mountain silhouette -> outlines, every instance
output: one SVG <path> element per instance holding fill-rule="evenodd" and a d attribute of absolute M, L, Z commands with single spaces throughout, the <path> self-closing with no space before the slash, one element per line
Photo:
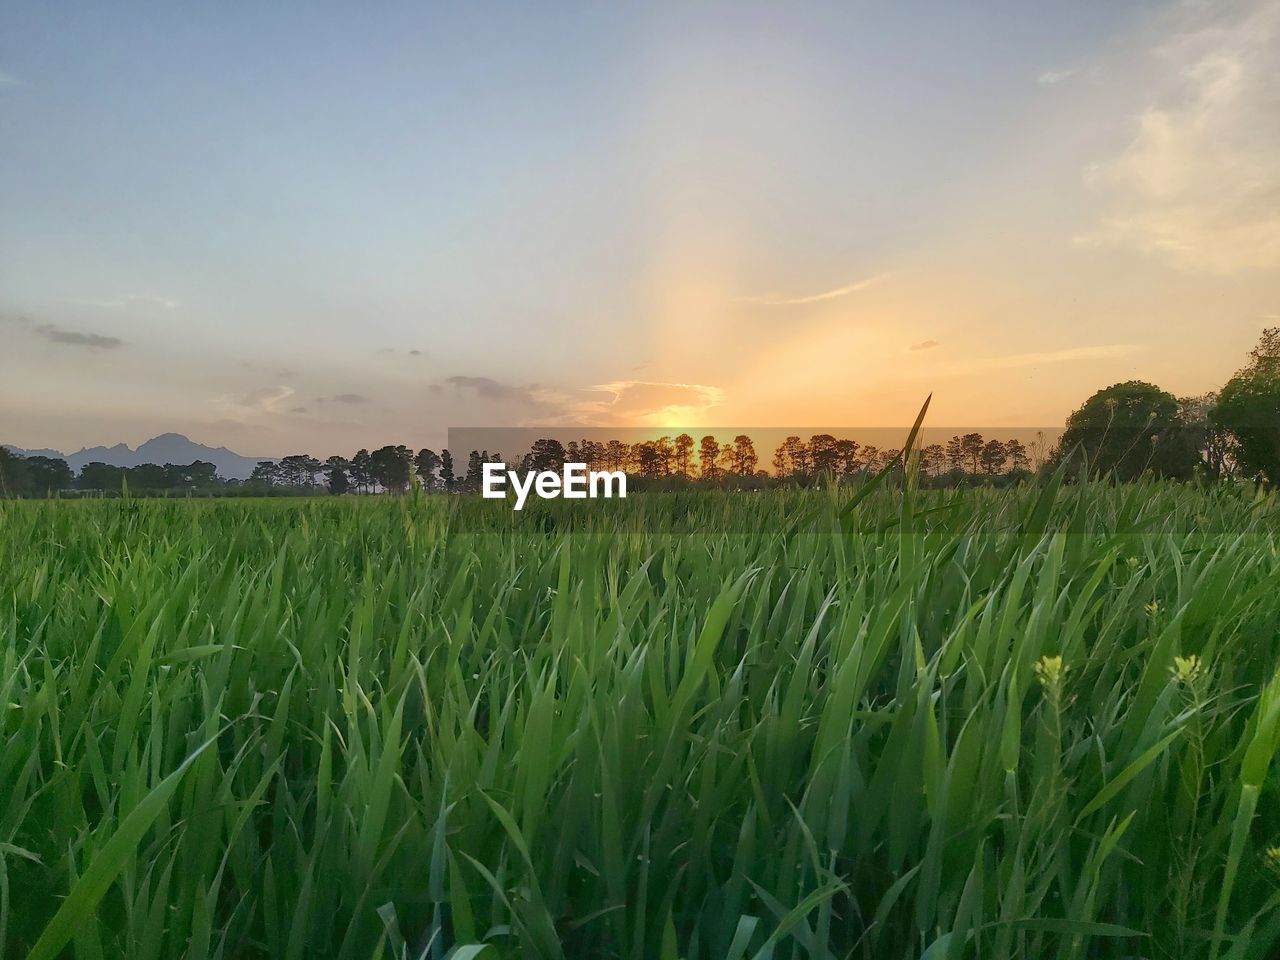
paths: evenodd
<path fill-rule="evenodd" d="M 48 449 L 27 450 L 6 445 L 9 450 L 21 456 L 44 456 L 64 459 L 73 470 L 78 472 L 86 463 L 99 462 L 121 467 L 131 467 L 146 463 L 163 464 L 188 464 L 197 460 L 213 463 L 219 476 L 228 479 L 247 479 L 259 460 L 275 458 L 242 456 L 224 447 L 212 447 L 193 441 L 181 434 L 166 433 L 146 441 L 134 449 L 123 443 L 112 446 L 87 447 L 70 454 Z"/>

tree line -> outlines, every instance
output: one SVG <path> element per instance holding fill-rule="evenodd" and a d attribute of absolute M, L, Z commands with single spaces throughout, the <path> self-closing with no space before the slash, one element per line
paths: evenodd
<path fill-rule="evenodd" d="M 52 492 L 151 495 L 252 495 L 404 493 L 414 486 L 429 492 L 462 493 L 480 490 L 485 462 L 506 462 L 500 453 L 474 449 L 459 463 L 451 451 L 390 445 L 371 450 L 362 449 L 349 457 L 331 456 L 323 461 L 303 453 L 259 462 L 246 481 L 218 477 L 213 463 L 119 466 L 90 462 L 76 475 L 64 460 L 38 456 L 22 458 L 0 448 L 0 496 L 45 496 Z M 771 457 L 772 472 L 762 469 L 753 438 L 741 433 L 725 444 L 710 434 L 696 441 L 689 432 L 640 442 L 540 439 L 508 466 L 518 470 L 559 470 L 567 463 L 586 463 L 591 469 L 621 470 L 638 479 L 666 485 L 683 484 L 754 486 L 810 483 L 825 475 L 842 483 L 875 472 L 898 459 L 901 452 L 826 434 L 786 437 Z M 1024 476 L 1030 463 L 1025 445 L 1016 439 L 1004 443 L 972 433 L 921 449 L 921 465 L 926 477 L 959 481 L 968 477 Z"/>
<path fill-rule="evenodd" d="M 1237 478 L 1280 485 L 1280 329 L 1267 328 L 1244 365 L 1219 392 L 1181 399 L 1148 382 L 1128 381 L 1101 389 L 1068 417 L 1065 430 L 1054 448 L 1035 458 L 1021 440 L 1001 441 L 970 432 L 918 448 L 920 475 L 927 486 L 1014 482 L 1069 460 L 1084 471 L 1128 481 L 1145 474 L 1181 479 L 1194 477 Z M 402 493 L 415 486 L 430 492 L 458 493 L 479 491 L 485 462 L 506 462 L 499 453 L 472 449 L 460 463 L 450 450 L 412 449 L 403 445 L 390 445 L 323 460 L 302 453 L 259 462 L 247 481 L 220 478 L 212 463 L 146 464 L 124 468 L 94 461 L 75 474 L 64 460 L 40 456 L 22 457 L 0 447 L 0 496 L 26 497 L 65 493 L 160 495 L 288 495 Z M 687 432 L 640 442 L 540 439 L 508 465 L 517 470 L 558 470 L 566 463 L 585 463 L 592 469 L 621 470 L 651 485 L 695 484 L 746 487 L 812 483 L 824 478 L 846 483 L 901 463 L 901 450 L 885 449 L 825 433 L 786 437 L 772 454 L 769 471 L 762 468 L 753 438 L 741 433 L 727 443 L 710 434 L 697 439 Z"/>

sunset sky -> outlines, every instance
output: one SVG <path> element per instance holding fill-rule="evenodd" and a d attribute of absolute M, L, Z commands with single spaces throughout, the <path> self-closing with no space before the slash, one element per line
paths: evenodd
<path fill-rule="evenodd" d="M 68 450 L 174 432 L 250 454 L 348 452 L 385 443 L 440 444 L 449 426 L 474 425 L 906 425 L 932 390 L 934 425 L 1056 425 L 1098 387 L 1139 377 L 1182 395 L 1220 386 L 1267 325 L 1280 325 L 1280 3 L 948 2 L 927 3 L 336 4 L 7 3 L 0 22 L 0 442 Z"/>

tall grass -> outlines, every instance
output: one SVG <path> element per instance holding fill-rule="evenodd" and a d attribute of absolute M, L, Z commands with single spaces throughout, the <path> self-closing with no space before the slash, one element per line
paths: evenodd
<path fill-rule="evenodd" d="M 843 493 L 689 494 L 632 498 L 625 514 L 572 515 L 578 503 L 464 524 L 444 498 L 253 502 L 0 503 L 0 941 L 7 957 L 442 957 L 825 958 L 1274 957 L 1280 949 L 1280 850 L 1276 752 L 1280 737 L 1280 503 L 1244 492 L 1145 484 L 929 494 L 877 490 L 842 516 Z M 676 513 L 691 533 L 655 534 Z"/>

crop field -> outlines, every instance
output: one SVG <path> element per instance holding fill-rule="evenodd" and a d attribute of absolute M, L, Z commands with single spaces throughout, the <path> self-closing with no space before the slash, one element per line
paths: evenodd
<path fill-rule="evenodd" d="M 928 960 L 1027 958 L 1276 958 L 1280 944 L 1280 500 L 1245 488 L 1150 483 L 918 493 L 881 488 L 856 504 L 846 492 L 640 494 L 608 514 L 558 502 L 517 515 L 475 512 L 447 497 L 352 497 L 323 500 L 0 502 L 0 941 L 5 958 L 538 958 Z"/>

